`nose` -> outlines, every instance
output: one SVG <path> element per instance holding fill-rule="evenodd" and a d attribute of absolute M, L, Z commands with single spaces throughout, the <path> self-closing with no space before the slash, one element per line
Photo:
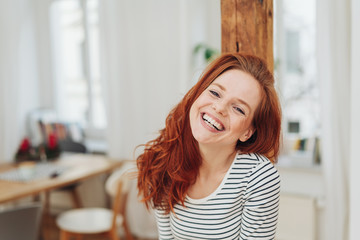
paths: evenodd
<path fill-rule="evenodd" d="M 214 110 L 218 113 L 222 115 L 225 115 L 226 113 L 226 104 L 222 101 L 218 101 L 214 102 L 212 106 Z"/>

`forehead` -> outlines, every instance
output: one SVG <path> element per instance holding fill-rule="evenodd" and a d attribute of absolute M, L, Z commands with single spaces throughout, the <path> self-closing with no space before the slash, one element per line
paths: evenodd
<path fill-rule="evenodd" d="M 251 108 L 256 109 L 261 99 L 262 94 L 261 93 L 261 87 L 258 81 L 254 77 L 247 73 L 243 71 L 236 69 L 232 69 L 223 73 L 216 78 L 209 86 L 215 86 L 226 92 L 230 97 L 239 98 L 244 101 L 248 103 Z"/>

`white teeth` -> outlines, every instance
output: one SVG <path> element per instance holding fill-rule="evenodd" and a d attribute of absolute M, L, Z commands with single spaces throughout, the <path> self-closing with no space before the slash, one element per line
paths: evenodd
<path fill-rule="evenodd" d="M 223 130 L 221 124 L 217 122 L 208 115 L 206 114 L 204 114 L 203 117 L 204 121 L 205 120 L 218 130 Z"/>

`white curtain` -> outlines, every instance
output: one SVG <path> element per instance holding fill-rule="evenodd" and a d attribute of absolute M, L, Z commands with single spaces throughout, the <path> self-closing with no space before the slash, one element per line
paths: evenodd
<path fill-rule="evenodd" d="M 322 229 L 322 239 L 330 240 L 349 239 L 349 219 L 350 214 L 359 215 L 354 213 L 351 204 L 351 192 L 357 189 L 354 187 L 350 188 L 350 180 L 359 182 L 359 177 L 355 176 L 349 179 L 350 167 L 355 162 L 357 166 L 358 159 L 355 159 L 355 154 L 351 154 L 350 143 L 354 144 L 353 140 L 357 140 L 359 134 L 359 128 L 355 125 L 354 120 L 359 118 L 358 106 L 359 98 L 355 96 L 351 96 L 351 93 L 358 95 L 360 89 L 358 84 L 359 78 L 358 66 L 360 53 L 358 45 L 359 41 L 351 42 L 355 40 L 359 40 L 359 33 L 358 26 L 359 20 L 358 15 L 360 11 L 358 1 L 350 0 L 343 1 L 333 0 L 318 0 L 317 10 L 318 18 L 317 39 L 319 79 L 321 83 L 321 89 L 323 106 L 322 119 L 323 126 L 322 147 L 322 160 L 325 179 L 325 188 L 326 195 L 325 204 L 324 229 Z M 352 234 L 352 239 L 358 239 L 359 234 Z M 353 229 L 353 231 L 359 233 L 359 230 Z M 350 222 L 351 227 L 356 223 Z M 350 8 L 357 6 L 357 10 Z"/>
<path fill-rule="evenodd" d="M 128 0 L 124 1 L 109 0 L 100 2 L 101 39 L 103 56 L 102 61 L 102 68 L 104 73 L 108 126 L 108 132 L 109 156 L 117 159 L 122 158 L 132 159 L 135 147 L 146 142 L 155 136 L 164 125 L 166 116 L 170 110 L 181 98 L 185 71 L 187 67 L 184 56 L 189 54 L 183 46 L 186 34 L 182 35 L 179 29 L 181 25 L 181 1 L 155 0 L 151 1 L 141 0 Z"/>
<path fill-rule="evenodd" d="M 359 171 L 360 167 L 359 154 L 360 138 L 359 140 L 360 132 L 360 106 L 359 108 L 360 100 L 360 30 L 359 26 L 360 20 L 360 0 L 351 0 L 351 66 L 351 116 L 350 149 L 350 165 L 349 163 L 350 171 L 350 223 L 349 240 L 355 240 L 359 239 L 360 233 L 359 223 L 360 221 L 360 192 L 358 183 L 360 182 L 360 176 Z"/>
<path fill-rule="evenodd" d="M 34 9 L 31 1 L 23 0 L 14 0 L 12 1 L 0 1 L 0 98 L 0 161 L 10 161 L 13 157 L 22 137 L 26 136 L 26 126 L 25 121 L 27 112 L 38 104 L 38 90 L 36 55 L 35 29 L 34 20 Z"/>

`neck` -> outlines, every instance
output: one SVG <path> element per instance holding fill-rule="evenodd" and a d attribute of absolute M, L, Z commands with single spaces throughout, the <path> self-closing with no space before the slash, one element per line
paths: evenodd
<path fill-rule="evenodd" d="M 228 149 L 221 148 L 217 148 L 213 146 L 207 146 L 199 145 L 199 148 L 202 159 L 202 163 L 199 170 L 200 170 L 200 174 L 207 174 L 205 175 L 221 172 L 227 172 L 227 171 L 231 165 L 235 156 L 237 152 L 233 147 Z"/>

